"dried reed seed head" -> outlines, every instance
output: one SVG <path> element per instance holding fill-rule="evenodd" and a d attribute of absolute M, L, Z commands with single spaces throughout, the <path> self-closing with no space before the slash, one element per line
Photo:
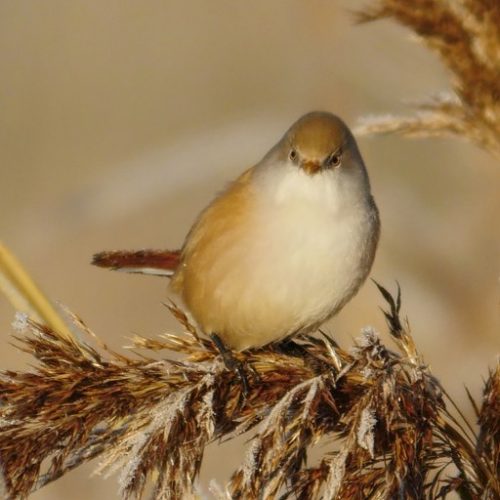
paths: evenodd
<path fill-rule="evenodd" d="M 461 489 L 488 499 L 500 491 L 496 474 L 498 448 L 498 395 L 498 369 L 490 375 L 480 416 L 481 434 L 478 443 L 465 426 L 448 412 L 442 388 L 421 362 L 410 335 L 399 318 L 400 296 L 392 297 L 386 289 L 378 285 L 389 306 L 385 316 L 400 353 L 387 349 L 373 329 L 366 329 L 352 352 L 343 351 L 330 337 L 300 336 L 285 349 L 270 347 L 238 354 L 247 365 L 252 389 L 245 400 L 238 377 L 227 371 L 212 343 L 200 337 L 185 315 L 173 304 L 169 308 L 185 330 L 185 335 L 165 334 L 156 339 L 135 338 L 135 345 L 147 351 L 138 359 L 112 352 L 75 316 L 75 323 L 99 348 L 81 340 L 66 338 L 41 325 L 28 321 L 28 332 L 17 340 L 38 359 L 34 372 L 5 372 L 0 379 L 0 457 L 5 487 L 12 498 L 21 498 L 84 462 L 98 456 L 101 460 L 100 471 L 110 474 L 118 470 L 122 498 L 140 498 L 148 482 L 152 482 L 154 498 L 188 498 L 196 496 L 196 483 L 206 446 L 213 441 L 230 438 L 253 429 L 255 433 L 242 466 L 235 472 L 223 494 L 232 498 L 288 497 L 317 498 L 324 495 L 342 498 L 403 496 L 416 499 L 428 494 Z M 328 450 L 316 467 L 307 466 L 307 453 L 317 442 L 336 443 L 339 451 Z M 147 350 L 173 352 L 185 357 L 173 359 L 166 354 L 159 360 L 148 357 Z M 452 460 L 460 476 L 435 472 Z"/>
<path fill-rule="evenodd" d="M 389 17 L 404 25 L 417 34 L 423 42 L 438 53 L 441 59 L 451 72 L 453 92 L 459 98 L 451 106 L 448 99 L 439 98 L 430 103 L 424 103 L 419 107 L 425 111 L 409 118 L 382 116 L 377 120 L 364 120 L 357 129 L 357 133 L 377 133 L 398 132 L 411 136 L 455 135 L 467 139 L 500 158 L 500 53 L 500 3 L 495 1 L 467 0 L 460 2 L 452 2 L 441 0 L 417 0 L 410 3 L 403 0 L 381 0 L 356 15 L 361 23 Z"/>

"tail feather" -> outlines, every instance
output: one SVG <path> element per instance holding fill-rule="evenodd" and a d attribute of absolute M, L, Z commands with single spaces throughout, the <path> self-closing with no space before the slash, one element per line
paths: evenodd
<path fill-rule="evenodd" d="M 172 276 L 180 263 L 180 250 L 171 251 L 165 250 L 153 250 L 148 249 L 136 251 L 104 251 L 93 255 L 92 264 L 100 267 L 127 272 L 163 276 Z"/>

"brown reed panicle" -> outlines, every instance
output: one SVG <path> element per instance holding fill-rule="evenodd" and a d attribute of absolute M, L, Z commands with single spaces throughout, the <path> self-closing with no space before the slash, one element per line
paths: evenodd
<path fill-rule="evenodd" d="M 118 471 L 122 498 L 141 498 L 149 482 L 154 499 L 197 498 L 197 479 L 206 445 L 250 431 L 253 435 L 244 460 L 225 487 L 212 486 L 216 498 L 291 498 L 306 499 L 323 498 L 438 498 L 457 491 L 463 498 L 500 499 L 500 367 L 489 373 L 480 410 L 477 406 L 478 432 L 467 422 L 422 361 L 414 345 L 407 323 L 400 320 L 400 293 L 394 298 L 384 287 L 377 285 L 389 306 L 385 314 L 397 351 L 389 350 L 372 329 L 365 329 L 351 352 L 342 349 L 328 335 L 303 335 L 283 344 L 236 354 L 246 367 L 251 388 L 244 398 L 239 377 L 226 369 L 213 343 L 201 337 L 181 310 L 172 303 L 168 306 L 185 331 L 181 334 L 165 333 L 155 339 L 136 337 L 133 343 L 140 356 L 125 356 L 109 350 L 75 315 L 72 320 L 79 329 L 79 337 L 70 338 L 21 316 L 16 320 L 17 339 L 21 348 L 37 358 L 32 371 L 2 371 L 0 378 L 0 463 L 6 498 L 22 498 L 92 458 L 100 457 L 99 471 L 108 474 Z M 308 464 L 307 455 L 320 440 L 324 454 L 317 464 Z M 163 352 L 159 360 L 151 355 Z"/>
<path fill-rule="evenodd" d="M 362 118 L 357 130 L 359 134 L 397 132 L 410 136 L 457 135 L 467 139 L 500 158 L 500 3 L 496 0 L 464 0 L 460 1 L 440 0 L 377 0 L 373 5 L 356 14 L 358 21 L 366 22 L 390 17 L 410 29 L 429 47 L 437 53 L 452 75 L 452 92 L 444 93 L 418 105 L 418 112 L 412 117 L 379 116 Z"/>

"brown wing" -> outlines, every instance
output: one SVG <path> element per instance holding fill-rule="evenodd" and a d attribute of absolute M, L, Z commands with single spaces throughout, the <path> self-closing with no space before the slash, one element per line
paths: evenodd
<path fill-rule="evenodd" d="M 165 250 L 153 250 L 148 249 L 136 251 L 104 251 L 93 255 L 92 264 L 100 267 L 133 273 L 147 274 L 161 276 L 172 276 L 180 263 L 181 254 L 180 250 L 171 251 Z"/>

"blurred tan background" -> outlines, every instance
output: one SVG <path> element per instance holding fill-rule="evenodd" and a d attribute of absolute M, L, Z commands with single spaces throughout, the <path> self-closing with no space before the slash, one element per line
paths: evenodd
<path fill-rule="evenodd" d="M 196 214 L 227 181 L 258 160 L 300 114 L 316 108 L 338 112 L 351 126 L 364 114 L 407 111 L 405 100 L 415 100 L 447 88 L 447 75 L 435 56 L 391 22 L 355 27 L 348 11 L 370 2 L 318 0 L 221 0 L 65 1 L 23 2 L 6 0 L 0 3 L 0 238 L 17 254 L 49 296 L 70 306 L 109 344 L 119 348 L 133 332 L 151 336 L 176 326 L 161 303 L 166 298 L 166 282 L 158 278 L 116 274 L 90 267 L 91 254 L 101 249 L 178 248 Z M 395 137 L 360 138 L 360 146 L 370 172 L 383 223 L 382 238 L 372 276 L 392 289 L 397 278 L 403 288 L 403 304 L 422 354 L 453 396 L 465 404 L 463 382 L 478 396 L 482 378 L 499 353 L 500 165 L 486 154 L 458 140 L 411 140 Z M 378 306 L 384 302 L 369 282 L 328 327 L 334 336 L 348 345 L 365 324 L 386 331 Z M 86 466 L 32 496 L 35 500 L 115 498 L 116 480 L 88 479 L 93 467 Z M 241 457 L 241 444 L 212 445 L 203 474 L 204 485 L 211 476 L 223 481 Z M 26 368 L 29 361 L 9 344 L 14 310 L 0 297 L 1 368 Z"/>

